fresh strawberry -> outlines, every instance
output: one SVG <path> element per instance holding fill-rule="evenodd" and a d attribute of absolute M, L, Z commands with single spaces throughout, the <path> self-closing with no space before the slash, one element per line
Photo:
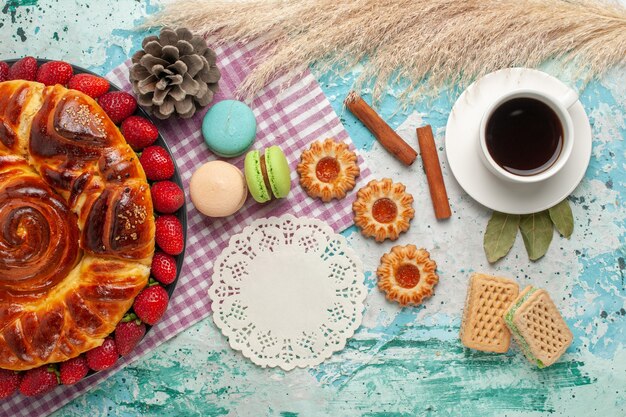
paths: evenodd
<path fill-rule="evenodd" d="M 106 93 L 110 87 L 109 82 L 104 78 L 89 74 L 81 73 L 73 76 L 68 83 L 68 88 L 78 90 L 95 99 Z"/>
<path fill-rule="evenodd" d="M 71 65 L 62 61 L 50 61 L 41 65 L 37 71 L 36 80 L 37 81 L 46 85 L 52 85 L 58 84 L 66 86 L 73 75 L 73 69 Z"/>
<path fill-rule="evenodd" d="M 125 316 L 119 324 L 117 325 L 114 336 L 115 342 L 118 352 L 122 357 L 130 353 L 144 336 L 146 332 L 146 326 L 138 319 L 136 315 L 131 313 Z"/>
<path fill-rule="evenodd" d="M 156 211 L 164 214 L 171 214 L 181 208 L 185 201 L 183 191 L 176 183 L 169 181 L 161 181 L 153 184 L 151 190 L 152 199 L 154 208 Z"/>
<path fill-rule="evenodd" d="M 60 364 L 60 379 L 62 384 L 67 385 L 72 385 L 76 383 L 85 377 L 89 371 L 89 369 L 85 355 L 80 355 L 80 356 L 70 359 Z"/>
<path fill-rule="evenodd" d="M 95 371 L 105 370 L 113 366 L 116 362 L 119 355 L 113 338 L 109 337 L 104 340 L 102 345 L 86 352 L 86 360 L 89 368 Z"/>
<path fill-rule="evenodd" d="M 0 61 L 0 82 L 7 81 L 8 79 L 9 66 L 6 62 L 2 61 Z"/>
<path fill-rule="evenodd" d="M 115 124 L 119 124 L 134 113 L 137 107 L 137 102 L 135 98 L 128 93 L 121 91 L 112 91 L 105 94 L 98 98 L 98 102 L 102 108 Z"/>
<path fill-rule="evenodd" d="M 16 62 L 9 68 L 8 75 L 8 80 L 23 80 L 34 81 L 36 77 L 38 67 L 36 59 L 30 56 L 21 59 Z"/>
<path fill-rule="evenodd" d="M 169 301 L 169 297 L 166 290 L 162 287 L 158 285 L 153 285 L 142 290 L 135 299 L 134 302 L 133 307 L 136 314 L 142 321 L 150 325 L 153 325 L 158 322 L 166 310 Z"/>
<path fill-rule="evenodd" d="M 20 384 L 21 379 L 21 375 L 19 372 L 10 370 L 0 369 L 0 399 L 5 399 L 11 396 L 17 389 Z"/>
<path fill-rule="evenodd" d="M 155 145 L 145 148 L 140 157 L 140 162 L 144 170 L 146 175 L 149 180 L 157 181 L 169 179 L 174 173 L 174 164 L 168 153 L 164 148 Z"/>
<path fill-rule="evenodd" d="M 176 259 L 171 255 L 169 255 L 163 252 L 156 252 L 153 258 L 152 262 L 151 271 L 152 275 L 155 279 L 161 283 L 166 285 L 172 283 L 176 279 L 177 271 Z"/>
<path fill-rule="evenodd" d="M 153 144 L 156 140 L 158 136 L 158 129 L 152 122 L 145 118 L 140 116 L 130 116 L 123 121 L 121 127 L 121 131 L 126 140 L 134 150 L 140 150 Z"/>
<path fill-rule="evenodd" d="M 58 376 L 54 367 L 48 365 L 44 365 L 37 368 L 31 369 L 25 372 L 19 387 L 19 390 L 23 395 L 31 397 L 40 395 L 52 390 L 59 384 Z"/>
<path fill-rule="evenodd" d="M 181 253 L 184 245 L 183 230 L 182 225 L 177 217 L 173 215 L 164 215 L 157 218 L 155 222 L 155 239 L 158 246 L 166 253 L 172 255 L 177 255 Z"/>

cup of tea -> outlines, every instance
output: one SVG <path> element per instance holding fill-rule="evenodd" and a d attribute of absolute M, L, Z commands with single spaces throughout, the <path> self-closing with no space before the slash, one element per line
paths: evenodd
<path fill-rule="evenodd" d="M 571 155 L 574 143 L 573 123 L 568 110 L 578 99 L 578 95 L 571 89 L 560 98 L 539 90 L 519 89 L 502 95 L 489 106 L 483 115 L 480 126 L 480 146 L 479 153 L 484 163 L 489 170 L 500 178 L 517 183 L 533 183 L 543 181 L 555 175 L 566 163 Z"/>

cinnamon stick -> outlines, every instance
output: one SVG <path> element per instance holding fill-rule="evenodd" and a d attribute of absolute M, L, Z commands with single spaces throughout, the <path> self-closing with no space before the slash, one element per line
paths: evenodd
<path fill-rule="evenodd" d="M 431 126 L 427 125 L 416 129 L 419 146 L 428 183 L 432 202 L 435 213 L 436 219 L 446 219 L 451 217 L 451 211 L 439 160 Z"/>
<path fill-rule="evenodd" d="M 354 92 L 350 92 L 344 103 L 349 110 L 362 122 L 381 144 L 384 148 L 405 165 L 410 166 L 415 160 L 417 156 L 417 152 L 400 137 L 372 108 L 359 96 Z"/>

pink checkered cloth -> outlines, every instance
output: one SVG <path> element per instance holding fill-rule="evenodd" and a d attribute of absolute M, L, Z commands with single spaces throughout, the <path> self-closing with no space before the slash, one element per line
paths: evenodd
<path fill-rule="evenodd" d="M 47 415 L 89 390 L 122 368 L 210 314 L 211 308 L 207 292 L 211 282 L 212 262 L 227 244 L 230 237 L 258 218 L 281 215 L 285 213 L 317 218 L 325 221 L 338 232 L 353 224 L 351 206 L 353 194 L 340 201 L 327 204 L 307 196 L 299 185 L 295 169 L 301 154 L 315 140 L 333 137 L 351 143 L 350 139 L 313 76 L 307 71 L 283 90 L 284 79 L 271 83 L 250 105 L 257 119 L 257 138 L 253 146 L 257 150 L 275 144 L 281 145 L 292 168 L 292 190 L 288 198 L 261 205 L 250 198 L 238 213 L 228 218 L 210 219 L 197 212 L 191 203 L 188 193 L 188 183 L 194 170 L 202 164 L 216 158 L 206 147 L 201 134 L 201 124 L 205 110 L 187 121 L 177 119 L 159 123 L 159 130 L 171 148 L 181 173 L 187 195 L 188 225 L 185 263 L 166 314 L 159 324 L 153 328 L 131 355 L 120 359 L 114 368 L 99 373 L 73 386 L 60 386 L 43 397 L 31 398 L 16 395 L 0 403 L 0 417 L 33 417 Z M 259 44 L 251 43 L 217 48 L 218 64 L 221 71 L 220 90 L 214 102 L 232 97 L 235 90 L 252 67 Z M 131 92 L 131 87 L 128 79 L 129 61 L 112 70 L 106 77 L 122 89 Z M 361 174 L 357 188 L 369 180 L 370 172 L 359 155 Z M 243 156 L 229 161 L 241 168 L 243 164 Z"/>

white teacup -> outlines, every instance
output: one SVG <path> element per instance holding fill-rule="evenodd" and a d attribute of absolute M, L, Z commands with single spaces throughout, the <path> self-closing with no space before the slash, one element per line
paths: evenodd
<path fill-rule="evenodd" d="M 479 153 L 483 162 L 488 169 L 497 176 L 505 180 L 518 183 L 534 183 L 546 180 L 560 171 L 567 162 L 571 155 L 574 143 L 574 136 L 573 123 L 568 109 L 579 100 L 576 92 L 570 89 L 561 98 L 542 91 L 529 89 L 518 89 L 503 94 L 489 106 L 483 115 L 480 126 L 479 139 L 480 146 Z M 506 170 L 495 161 L 488 150 L 486 134 L 487 123 L 495 111 L 503 104 L 515 98 L 528 98 L 538 100 L 551 108 L 557 116 L 563 131 L 561 150 L 556 160 L 547 169 L 532 175 L 518 175 Z"/>

